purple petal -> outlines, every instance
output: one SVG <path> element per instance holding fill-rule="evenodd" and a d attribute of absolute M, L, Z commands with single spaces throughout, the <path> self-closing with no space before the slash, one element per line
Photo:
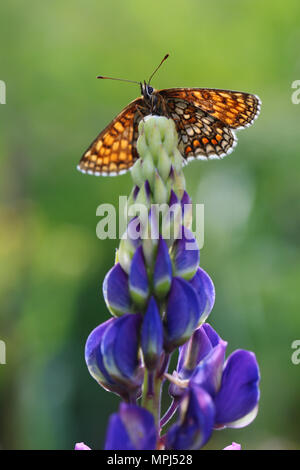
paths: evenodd
<path fill-rule="evenodd" d="M 178 204 L 179 202 L 179 200 L 176 194 L 173 190 L 171 190 L 170 195 L 169 205 L 170 207 L 175 204 Z"/>
<path fill-rule="evenodd" d="M 237 350 L 228 357 L 223 374 L 221 388 L 215 399 L 216 413 L 216 427 L 223 426 L 233 427 L 237 426 L 242 427 L 248 424 L 256 417 L 256 409 L 259 398 L 259 382 L 260 378 L 258 365 L 254 353 L 243 350 Z M 249 417 L 245 423 L 241 421 L 244 417 Z"/>
<path fill-rule="evenodd" d="M 195 239 L 191 231 L 186 228 L 187 227 L 182 227 L 181 234 L 181 238 L 175 241 L 172 250 L 172 256 L 174 268 L 174 272 L 175 276 L 179 276 L 187 280 L 191 279 L 195 274 L 199 264 L 200 258 L 199 250 Z"/>
<path fill-rule="evenodd" d="M 137 196 L 140 189 L 139 186 L 136 185 L 134 188 L 133 193 L 133 199 L 135 200 Z"/>
<path fill-rule="evenodd" d="M 129 277 L 129 288 L 131 296 L 134 302 L 141 308 L 145 306 L 149 293 L 149 286 L 147 273 L 143 253 L 143 249 L 141 245 L 136 251 L 132 259 Z"/>
<path fill-rule="evenodd" d="M 135 405 L 128 405 L 121 403 L 119 413 L 113 414 L 110 419 L 107 433 L 105 450 L 153 450 L 156 448 L 157 432 L 155 426 L 153 415 L 147 410 Z"/>
<path fill-rule="evenodd" d="M 201 311 L 200 322 L 205 321 L 209 315 L 213 307 L 215 300 L 215 292 L 214 285 L 211 279 L 207 273 L 202 269 L 198 268 L 196 273 L 194 277 L 190 280 L 190 284 L 193 286 L 197 293 L 199 298 L 200 309 Z"/>
<path fill-rule="evenodd" d="M 75 445 L 75 449 L 73 450 L 91 450 L 91 448 L 86 445 L 82 442 L 80 443 L 76 443 Z"/>
<path fill-rule="evenodd" d="M 197 386 L 193 386 L 188 389 L 180 405 L 180 421 L 171 427 L 168 432 L 166 438 L 166 449 L 183 450 L 196 450 L 202 447 L 208 440 L 212 433 L 215 415 L 215 410 L 213 402 L 209 394 L 203 389 Z"/>
<path fill-rule="evenodd" d="M 151 370 L 155 368 L 162 353 L 163 345 L 163 330 L 161 318 L 158 309 L 157 304 L 152 296 L 148 304 L 148 307 L 144 316 L 143 321 L 141 333 L 141 345 L 143 353 L 145 363 L 147 368 Z"/>
<path fill-rule="evenodd" d="M 181 205 L 183 206 L 187 204 L 191 204 L 192 202 L 192 201 L 189 195 L 185 190 L 184 192 L 181 199 Z"/>
<path fill-rule="evenodd" d="M 194 290 L 187 281 L 179 278 L 173 278 L 171 289 L 167 301 L 165 327 L 165 347 L 169 350 L 182 344 L 192 335 L 199 319 L 199 309 L 198 298 Z"/>
<path fill-rule="evenodd" d="M 133 310 L 132 303 L 129 293 L 128 282 L 128 276 L 122 268 L 118 262 L 107 274 L 104 280 L 103 285 L 103 293 L 105 301 L 108 307 L 113 314 L 117 316 L 121 316 L 125 313 L 132 313 Z"/>
<path fill-rule="evenodd" d="M 108 388 L 112 385 L 114 385 L 114 382 L 104 366 L 103 360 L 100 347 L 103 336 L 106 331 L 116 319 L 111 319 L 95 328 L 90 334 L 87 340 L 85 348 L 85 357 L 86 363 L 90 373 L 95 380 L 99 383 L 106 388 Z"/>
<path fill-rule="evenodd" d="M 190 197 L 186 191 L 184 191 L 181 201 L 182 210 L 183 220 L 183 225 L 187 227 L 188 228 L 190 228 L 192 221 L 192 202 Z"/>
<path fill-rule="evenodd" d="M 114 413 L 116 414 L 112 414 L 109 420 L 107 432 L 106 437 L 105 450 L 137 450 L 133 446 L 133 444 L 119 415 L 120 414 Z"/>
<path fill-rule="evenodd" d="M 171 285 L 172 279 L 172 265 L 167 245 L 165 241 L 161 238 L 159 241 L 156 260 L 154 270 L 153 280 L 154 290 L 155 293 L 158 298 L 162 298 L 166 296 L 169 291 Z"/>
<path fill-rule="evenodd" d="M 180 348 L 177 370 L 181 377 L 182 378 L 189 378 L 192 372 L 198 365 L 210 352 L 219 342 L 220 338 L 217 334 L 209 324 L 204 324 L 195 331 L 189 341 Z"/>
<path fill-rule="evenodd" d="M 191 378 L 191 382 L 199 385 L 203 388 L 214 398 L 220 388 L 225 357 L 227 343 L 221 340 L 219 344 L 211 350 L 209 354 L 203 359 L 199 365 L 195 370 Z"/>
<path fill-rule="evenodd" d="M 220 337 L 214 329 L 208 323 L 204 323 L 201 328 L 204 330 L 211 343 L 212 347 L 214 347 L 219 344 L 219 343 L 221 339 Z"/>
<path fill-rule="evenodd" d="M 105 367 L 114 380 L 131 385 L 131 382 L 136 383 L 136 375 L 138 371 L 139 363 L 138 357 L 139 337 L 141 318 L 140 314 L 127 314 L 115 320 L 113 324 L 105 331 L 101 344 L 101 351 Z M 123 341 L 125 337 L 127 341 Z"/>

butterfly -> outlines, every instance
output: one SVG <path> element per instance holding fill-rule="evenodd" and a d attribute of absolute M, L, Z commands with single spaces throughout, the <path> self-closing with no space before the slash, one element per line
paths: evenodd
<path fill-rule="evenodd" d="M 255 95 L 238 91 L 204 88 L 175 88 L 156 90 L 150 84 L 151 78 L 168 56 L 166 55 L 147 82 L 139 83 L 142 95 L 126 106 L 96 138 L 84 153 L 77 168 L 80 172 L 100 176 L 112 176 L 122 174 L 129 170 L 139 157 L 137 150 L 138 126 L 140 121 L 146 116 L 151 114 L 165 116 L 174 120 L 179 140 L 178 144 L 184 160 L 187 162 L 192 159 L 200 159 L 204 160 L 222 158 L 232 152 L 237 143 L 235 131 L 250 126 L 259 115 L 261 103 L 259 97 Z M 106 79 L 111 77 L 100 76 L 96 78 Z"/>

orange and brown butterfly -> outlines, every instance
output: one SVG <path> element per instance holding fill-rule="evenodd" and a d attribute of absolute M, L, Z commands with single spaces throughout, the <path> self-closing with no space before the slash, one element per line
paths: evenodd
<path fill-rule="evenodd" d="M 152 114 L 165 116 L 174 120 L 179 138 L 179 147 L 185 160 L 196 159 L 204 160 L 224 157 L 232 152 L 237 143 L 235 131 L 250 126 L 259 115 L 261 102 L 256 95 L 242 92 L 218 89 L 200 88 L 176 88 L 156 90 L 150 85 L 151 79 L 156 71 L 168 56 L 166 55 L 147 82 L 139 83 L 142 96 L 130 103 L 95 139 L 83 155 L 77 168 L 83 173 L 99 176 L 110 176 L 122 174 L 129 170 L 139 157 L 137 151 L 138 123 L 146 116 Z M 96 78 L 106 79 L 110 77 L 100 76 Z"/>

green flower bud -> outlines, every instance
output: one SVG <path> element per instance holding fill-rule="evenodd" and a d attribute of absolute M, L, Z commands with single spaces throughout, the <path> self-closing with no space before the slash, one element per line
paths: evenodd
<path fill-rule="evenodd" d="M 160 176 L 158 172 L 156 172 L 154 178 L 154 188 L 153 192 L 154 200 L 155 203 L 160 204 L 167 203 L 169 199 L 169 193 L 167 188 L 165 184 Z"/>
<path fill-rule="evenodd" d="M 152 154 L 147 150 L 144 156 L 144 157 L 142 165 L 142 176 L 144 180 L 144 181 L 148 180 L 151 188 L 152 188 L 153 184 L 155 169 Z"/>
<path fill-rule="evenodd" d="M 158 155 L 157 168 L 158 171 L 160 175 L 164 181 L 168 181 L 167 180 L 170 174 L 171 166 L 171 160 L 164 147 L 162 143 L 159 149 Z"/>
<path fill-rule="evenodd" d="M 139 186 L 139 187 L 143 185 L 144 181 L 143 175 L 142 172 L 142 160 L 140 159 L 138 159 L 132 167 L 131 172 L 132 178 L 135 185 Z"/>

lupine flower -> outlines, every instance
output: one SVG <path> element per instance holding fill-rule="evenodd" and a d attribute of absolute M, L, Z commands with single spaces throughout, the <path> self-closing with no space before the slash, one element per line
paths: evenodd
<path fill-rule="evenodd" d="M 143 408 L 135 405 L 127 405 L 123 403 L 120 406 L 119 412 L 112 415 L 109 421 L 106 439 L 105 450 L 152 450 L 156 448 L 157 432 L 155 425 L 153 416 L 150 412 Z"/>
<path fill-rule="evenodd" d="M 232 353 L 225 362 L 225 353 L 227 345 L 208 324 L 203 324 L 194 334 L 187 344 L 181 348 L 177 369 L 173 377 L 174 381 L 169 390 L 170 394 L 179 402 L 187 387 L 197 385 L 203 387 L 212 397 L 215 408 L 215 420 L 214 427 L 218 428 L 229 427 L 243 427 L 251 423 L 257 414 L 259 397 L 259 370 L 255 355 L 251 352 L 243 350 L 238 350 Z"/>
<path fill-rule="evenodd" d="M 227 344 L 206 322 L 215 302 L 215 290 L 211 277 L 199 266 L 200 256 L 196 240 L 191 231 L 192 223 L 192 209 L 191 200 L 187 192 L 182 168 L 183 160 L 177 146 L 178 140 L 174 122 L 164 117 L 148 116 L 140 122 L 137 149 L 140 157 L 131 169 L 134 186 L 128 199 L 127 208 L 132 218 L 128 224 L 117 251 L 115 263 L 104 279 L 103 292 L 107 307 L 114 317 L 94 329 L 87 340 L 85 352 L 86 362 L 90 373 L 103 388 L 119 395 L 123 401 L 118 412 L 110 417 L 105 446 L 106 450 L 141 450 L 163 448 L 176 450 L 201 448 L 211 436 L 214 428 L 245 426 L 253 420 L 257 412 L 259 396 L 259 370 L 254 354 L 248 351 L 237 350 L 225 360 Z M 171 382 L 169 392 L 174 402 L 164 417 L 160 419 L 160 391 L 165 378 Z M 180 347 L 177 368 L 173 375 L 167 373 L 171 355 L 176 347 Z M 178 419 L 161 438 L 160 430 L 177 409 Z M 75 450 L 90 450 L 84 443 L 77 443 Z M 143 407 L 135 404 L 141 395 Z M 224 449 L 238 448 L 238 443 Z M 161 213 L 156 209 L 160 203 Z"/>
<path fill-rule="evenodd" d="M 119 395 L 126 401 L 130 401 L 140 395 L 143 373 L 138 357 L 138 343 L 139 329 L 141 318 L 137 315 L 128 314 L 116 319 L 112 319 L 100 325 L 92 331 L 87 340 L 85 350 L 85 358 L 90 373 L 93 377 L 102 387 Z M 128 341 L 123 341 L 125 336 Z"/>
<path fill-rule="evenodd" d="M 179 409 L 179 420 L 169 430 L 166 436 L 166 449 L 189 450 L 195 450 L 200 448 L 207 442 L 211 435 L 213 428 L 215 416 L 215 408 L 211 397 L 203 388 L 196 385 L 191 385 L 184 393 Z"/>

